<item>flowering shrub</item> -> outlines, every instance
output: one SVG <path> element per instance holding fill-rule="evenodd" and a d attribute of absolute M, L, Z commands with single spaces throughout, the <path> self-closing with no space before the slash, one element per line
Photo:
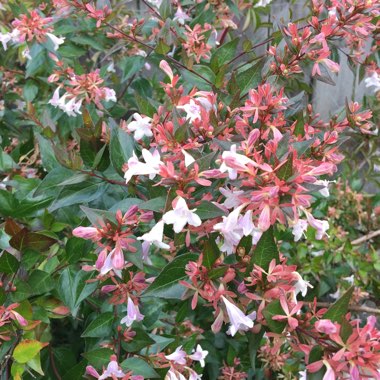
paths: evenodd
<path fill-rule="evenodd" d="M 156 379 L 176 380 L 219 379 L 380 379 L 380 331 L 376 323 L 380 290 L 378 250 L 380 197 L 372 190 L 379 161 L 376 147 L 380 86 L 377 58 L 380 2 L 367 0 L 314 1 L 305 4 L 305 18 L 284 24 L 266 25 L 263 20 L 270 9 L 270 1 L 212 1 L 143 0 L 136 4 L 117 1 L 34 0 L 26 2 L 14 1 L 0 3 L 1 83 L 0 118 L 1 128 L 0 253 L 0 372 L 3 379 Z M 337 73 L 343 68 L 342 57 L 369 91 L 361 105 L 356 98 L 346 100 L 346 107 L 325 121 L 315 112 L 308 96 L 317 80 L 334 86 Z M 256 33 L 268 26 L 270 37 L 256 41 Z"/>

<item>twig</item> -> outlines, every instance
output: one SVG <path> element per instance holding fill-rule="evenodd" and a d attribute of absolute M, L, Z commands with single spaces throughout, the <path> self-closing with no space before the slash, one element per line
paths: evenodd
<path fill-rule="evenodd" d="M 167 59 L 177 66 L 190 72 L 200 78 L 207 83 L 212 86 L 213 90 L 215 88 L 214 84 L 206 78 L 194 70 L 189 68 L 183 64 L 172 57 L 166 54 L 164 54 L 165 58 Z M 104 24 L 106 25 L 117 32 L 122 35 L 126 38 L 130 40 L 143 46 L 153 52 L 156 48 L 127 34 L 107 22 L 107 23 Z"/>
<path fill-rule="evenodd" d="M 380 230 L 375 230 L 377 231 L 373 231 L 368 234 L 361 237 L 352 241 L 351 244 L 354 245 L 358 245 L 375 237 L 380 235 Z"/>
<path fill-rule="evenodd" d="M 62 379 L 57 369 L 55 364 L 54 357 L 51 345 L 49 345 L 49 352 L 50 360 L 54 374 L 55 374 L 57 380 L 61 380 Z"/>
<path fill-rule="evenodd" d="M 371 314 L 376 314 L 380 315 L 380 309 L 373 308 L 364 306 L 354 305 L 350 305 L 348 308 L 350 311 L 363 312 Z M 329 307 L 333 304 L 326 302 L 317 302 L 316 306 L 317 305 L 319 307 Z"/>
<path fill-rule="evenodd" d="M 116 184 L 124 187 L 128 187 L 128 183 L 127 185 L 124 181 L 113 180 L 102 176 L 95 173 L 91 171 L 80 170 L 80 172 L 88 175 L 92 177 L 95 177 L 112 184 Z"/>

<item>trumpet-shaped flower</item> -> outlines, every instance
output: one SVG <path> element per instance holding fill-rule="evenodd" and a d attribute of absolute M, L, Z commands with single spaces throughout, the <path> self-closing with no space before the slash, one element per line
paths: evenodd
<path fill-rule="evenodd" d="M 204 360 L 207 356 L 208 355 L 208 351 L 202 349 L 202 347 L 198 344 L 195 351 L 188 357 L 192 359 L 192 360 L 199 361 L 201 365 L 201 367 L 204 367 L 205 365 L 205 360 Z"/>
<path fill-rule="evenodd" d="M 177 364 L 184 365 L 186 364 L 186 357 L 187 355 L 185 351 L 183 349 L 182 351 L 182 346 L 180 346 L 176 348 L 176 349 L 172 354 L 168 355 L 165 356 L 166 359 L 172 361 Z"/>
<path fill-rule="evenodd" d="M 135 321 L 140 321 L 144 319 L 144 315 L 141 314 L 137 305 L 136 306 L 130 297 L 128 298 L 127 307 L 127 315 L 123 318 L 121 319 L 120 323 L 122 324 L 126 324 L 127 327 L 130 327 L 133 323 Z"/>
<path fill-rule="evenodd" d="M 127 184 L 133 176 L 138 175 L 149 175 L 149 178 L 152 179 L 159 173 L 160 169 L 160 165 L 163 164 L 160 158 L 160 155 L 157 149 L 152 153 L 145 149 L 142 150 L 142 155 L 144 159 L 145 163 L 140 162 L 136 155 L 134 151 L 132 157 L 128 161 L 128 169 L 125 173 L 124 177 L 126 180 Z"/>
<path fill-rule="evenodd" d="M 169 250 L 170 246 L 167 244 L 163 243 L 163 236 L 164 222 L 165 221 L 161 220 L 147 233 L 146 233 L 142 236 L 137 238 L 138 240 L 142 240 L 143 255 L 144 261 L 145 259 L 146 261 L 149 249 L 150 245 L 155 245 L 157 247 L 162 249 Z"/>
<path fill-rule="evenodd" d="M 253 322 L 256 317 L 256 313 L 254 312 L 246 316 L 238 307 L 224 297 L 222 295 L 222 299 L 225 305 L 226 309 L 230 322 L 230 326 L 227 333 L 233 336 L 239 331 L 247 331 L 254 326 Z"/>
<path fill-rule="evenodd" d="M 63 37 L 60 38 L 55 36 L 54 34 L 50 33 L 46 33 L 46 34 L 52 42 L 54 46 L 54 49 L 55 51 L 58 50 L 59 46 L 64 43 L 65 38 Z"/>
<path fill-rule="evenodd" d="M 137 113 L 133 114 L 134 121 L 132 121 L 128 124 L 127 128 L 130 132 L 134 132 L 134 137 L 136 141 L 141 140 L 144 136 L 148 137 L 152 137 L 153 134 L 151 129 L 152 127 L 152 119 L 149 117 L 144 116 L 144 117 Z"/>
<path fill-rule="evenodd" d="M 190 210 L 187 205 L 185 199 L 179 196 L 173 210 L 169 211 L 163 215 L 163 220 L 165 224 L 173 224 L 173 228 L 176 233 L 178 233 L 182 231 L 186 224 L 192 225 L 193 226 L 198 227 L 202 224 L 200 217 L 195 213 L 196 209 Z"/>

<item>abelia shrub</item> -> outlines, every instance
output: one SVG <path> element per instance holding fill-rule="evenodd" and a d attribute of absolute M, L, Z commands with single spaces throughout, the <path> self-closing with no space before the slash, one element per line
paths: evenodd
<path fill-rule="evenodd" d="M 378 1 L 340 0 L 304 2 L 302 19 L 273 22 L 272 1 L 205 1 L 143 0 L 138 2 L 57 0 L 50 2 L 34 1 L 0 3 L 2 99 L 0 103 L 1 142 L 0 237 L 0 377 L 6 379 L 163 379 L 167 380 L 242 379 L 380 379 L 380 332 L 377 325 L 380 263 L 376 244 L 380 235 L 378 221 L 380 200 L 375 177 L 379 167 L 377 140 L 379 116 L 379 73 L 377 52 L 380 8 Z M 333 86 L 343 72 L 352 69 L 355 89 L 362 81 L 367 93 L 362 97 L 341 93 L 338 100 L 346 106 L 334 110 L 328 119 L 318 114 L 313 97 L 317 80 Z M 266 27 L 265 38 L 257 38 Z"/>

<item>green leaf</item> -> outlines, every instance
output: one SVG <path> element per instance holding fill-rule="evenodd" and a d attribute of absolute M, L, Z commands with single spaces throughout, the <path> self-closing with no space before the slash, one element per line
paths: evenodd
<path fill-rule="evenodd" d="M 139 209 L 146 210 L 154 211 L 157 212 L 161 212 L 164 210 L 166 202 L 166 197 L 157 197 L 141 203 L 139 205 Z"/>
<path fill-rule="evenodd" d="M 185 272 L 186 265 L 191 261 L 197 261 L 198 255 L 190 253 L 188 254 L 184 254 L 175 258 L 175 259 L 168 264 L 164 268 L 150 286 L 144 291 L 143 296 L 151 296 L 163 298 L 180 298 L 184 288 L 177 282 L 188 277 Z"/>
<path fill-rule="evenodd" d="M 109 186 L 108 184 L 104 183 L 89 181 L 87 181 L 82 183 L 75 186 L 68 186 L 64 188 L 57 199 L 53 203 L 49 208 L 49 211 L 52 212 L 61 208 L 71 206 L 75 204 L 86 203 L 90 202 L 96 199 L 99 199 Z"/>
<path fill-rule="evenodd" d="M 19 203 L 18 201 L 11 192 L 4 190 L 0 190 L 0 214 L 4 216 L 13 216 L 13 212 L 19 207 Z"/>
<path fill-rule="evenodd" d="M 315 141 L 315 138 L 310 139 L 305 141 L 295 142 L 293 145 L 294 148 L 297 152 L 297 157 L 301 157 L 310 147 Z"/>
<path fill-rule="evenodd" d="M 237 74 L 236 77 L 236 81 L 238 85 L 241 90 L 241 94 L 246 94 L 251 89 L 252 89 L 256 88 L 261 81 L 262 79 L 261 73 L 262 65 L 263 64 L 259 63 L 255 65 L 244 71 Z"/>
<path fill-rule="evenodd" d="M 239 39 L 237 38 L 225 44 L 224 44 L 220 47 L 214 51 L 211 57 L 210 64 L 211 69 L 216 73 L 221 67 L 223 65 L 234 58 L 238 43 L 239 43 Z"/>
<path fill-rule="evenodd" d="M 334 304 L 330 306 L 326 313 L 323 316 L 324 319 L 328 319 L 334 322 L 342 323 L 343 318 L 344 318 L 348 311 L 348 308 L 350 300 L 351 300 L 354 289 L 353 285 L 343 294 L 341 298 L 337 300 Z"/>
<path fill-rule="evenodd" d="M 113 320 L 114 322 L 114 314 L 111 312 L 106 312 L 98 316 L 89 324 L 81 336 L 84 337 L 94 337 L 98 338 L 103 337 L 107 337 L 107 338 L 111 335 Z"/>
<path fill-rule="evenodd" d="M 22 364 L 26 363 L 35 357 L 47 344 L 48 343 L 43 343 L 36 340 L 33 340 L 28 339 L 21 341 L 15 348 L 13 352 L 13 357 L 17 362 Z"/>
<path fill-rule="evenodd" d="M 277 300 L 270 302 L 263 310 L 263 315 L 266 321 L 268 326 L 271 331 L 278 334 L 282 333 L 287 324 L 286 322 L 273 320 L 273 316 L 278 315 L 285 315 L 285 312 L 283 310 L 279 300 Z"/>
<path fill-rule="evenodd" d="M 44 209 L 49 206 L 52 202 L 54 198 L 52 197 L 48 197 L 48 198 L 37 201 L 23 200 L 25 201 L 20 202 L 19 206 L 14 211 L 12 216 L 16 218 L 21 217 L 26 217 L 33 216 L 37 210 L 38 211 Z"/>
<path fill-rule="evenodd" d="M 274 238 L 273 227 L 271 227 L 266 231 L 264 232 L 256 246 L 253 253 L 251 260 L 251 265 L 255 264 L 267 271 L 269 267 L 270 262 L 274 259 L 278 262 L 279 258 L 279 254 L 276 243 Z"/>
<path fill-rule="evenodd" d="M 8 252 L 4 251 L 0 257 L 0 273 L 8 274 L 12 274 L 16 273 L 19 267 L 19 262 L 13 255 Z"/>
<path fill-rule="evenodd" d="M 123 75 L 122 76 L 121 82 L 123 82 L 130 78 L 143 68 L 145 62 L 145 58 L 140 56 L 132 56 L 130 57 L 124 57 L 122 61 L 120 62 L 119 66 L 121 67 Z"/>
<path fill-rule="evenodd" d="M 48 250 L 50 246 L 54 244 L 57 240 L 50 236 L 48 236 L 42 233 L 32 232 L 29 231 L 25 228 L 24 228 L 14 236 L 12 238 L 10 241 L 10 245 L 20 251 L 22 251 L 28 248 L 33 249 L 39 251 L 44 251 Z"/>
<path fill-rule="evenodd" d="M 42 294 L 48 292 L 54 288 L 54 283 L 50 273 L 39 270 L 34 270 L 30 276 L 28 282 L 28 284 L 32 290 L 33 294 L 36 295 Z"/>
<path fill-rule="evenodd" d="M 286 163 L 281 166 L 277 173 L 278 178 L 286 181 L 288 179 L 292 176 L 293 172 L 293 155 L 291 152 L 288 156 Z"/>
<path fill-rule="evenodd" d="M 260 328 L 262 329 L 257 333 L 250 333 L 252 332 L 247 333 L 248 337 L 248 348 L 251 367 L 254 371 L 256 367 L 256 358 L 257 352 L 260 346 L 261 341 L 263 337 L 265 331 L 264 328 Z"/>
<path fill-rule="evenodd" d="M 122 168 L 123 165 L 128 162 L 129 158 L 132 157 L 134 149 L 134 138 L 117 126 L 114 126 L 111 131 L 111 136 L 109 152 L 110 152 L 110 158 L 112 165 L 117 172 L 122 176 L 124 175 Z"/>
<path fill-rule="evenodd" d="M 223 210 L 217 206 L 210 202 L 204 201 L 202 201 L 200 205 L 197 207 L 195 212 L 202 220 L 215 218 L 217 217 L 224 216 L 225 214 L 224 210 Z"/>
<path fill-rule="evenodd" d="M 48 140 L 44 138 L 41 135 L 37 134 L 36 135 L 38 142 L 38 146 L 40 151 L 42 163 L 42 166 L 49 172 L 55 168 L 60 167 L 61 167 L 56 158 L 51 144 Z"/>
<path fill-rule="evenodd" d="M 93 282 L 87 283 L 87 281 L 93 277 L 93 273 L 81 271 L 76 271 L 71 268 L 65 268 L 62 272 L 58 282 L 58 286 L 57 289 L 60 296 L 65 305 L 69 307 L 74 317 L 77 315 L 79 308 L 81 302 L 95 291 L 97 287 L 97 282 Z"/>
<path fill-rule="evenodd" d="M 90 246 L 91 247 L 90 242 L 80 238 L 74 237 L 67 239 L 66 248 L 66 259 L 68 263 L 72 264 L 77 262 L 83 257 L 85 252 L 89 251 Z"/>
<path fill-rule="evenodd" d="M 212 267 L 215 262 L 220 256 L 220 251 L 215 241 L 217 234 L 211 234 L 205 242 L 204 240 L 204 244 L 202 248 L 203 256 L 203 263 L 208 269 L 212 268 Z"/>
<path fill-rule="evenodd" d="M 38 92 L 38 87 L 34 82 L 33 80 L 27 80 L 25 85 L 23 89 L 23 94 L 24 98 L 27 102 L 31 102 L 36 96 Z"/>
<path fill-rule="evenodd" d="M 140 113 L 147 116 L 152 117 L 156 111 L 156 110 L 152 105 L 151 101 L 140 96 L 139 94 L 135 93 L 135 99 L 139 109 Z"/>
<path fill-rule="evenodd" d="M 40 353 L 39 353 L 32 358 L 32 359 L 27 362 L 27 365 L 42 376 L 44 375 L 44 373 L 41 367 L 41 362 Z"/>
<path fill-rule="evenodd" d="M 136 334 L 131 342 L 123 343 L 123 348 L 128 352 L 135 352 L 139 351 L 144 348 L 153 344 L 155 342 L 154 341 L 142 328 L 138 327 L 133 327 L 133 330 Z"/>
<path fill-rule="evenodd" d="M 100 368 L 107 365 L 108 364 L 110 360 L 110 356 L 115 353 L 110 349 L 108 348 L 100 348 L 87 352 L 83 353 L 83 355 L 89 362 L 91 364 L 97 368 Z"/>
<path fill-rule="evenodd" d="M 144 360 L 140 358 L 134 357 L 126 359 L 119 365 L 126 371 L 132 371 L 134 376 L 135 375 L 139 375 L 144 377 L 144 379 L 156 378 L 160 377 L 158 373 Z"/>

